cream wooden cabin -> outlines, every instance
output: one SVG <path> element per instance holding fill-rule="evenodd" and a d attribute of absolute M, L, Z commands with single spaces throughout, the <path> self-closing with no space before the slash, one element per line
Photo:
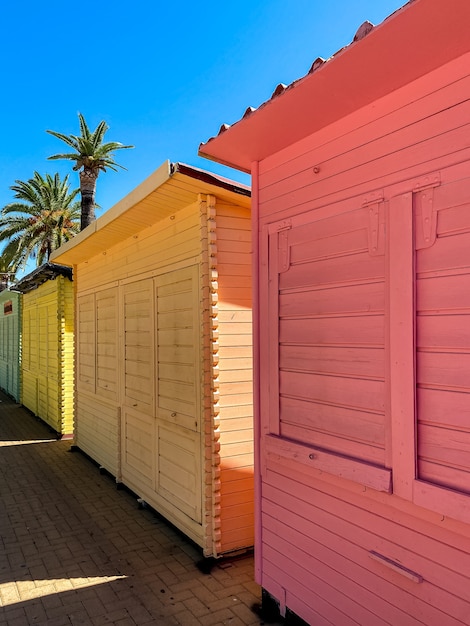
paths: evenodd
<path fill-rule="evenodd" d="M 216 556 L 253 545 L 253 481 L 250 197 L 248 188 L 186 165 L 165 163 L 136 189 L 53 255 L 54 260 L 74 267 L 76 298 L 76 445 L 201 546 L 205 556 Z"/>

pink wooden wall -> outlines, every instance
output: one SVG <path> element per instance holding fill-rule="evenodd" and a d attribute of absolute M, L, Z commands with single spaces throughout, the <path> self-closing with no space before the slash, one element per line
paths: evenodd
<path fill-rule="evenodd" d="M 260 482 L 258 572 L 259 583 L 280 603 L 311 624 L 461 626 L 470 624 L 470 153 L 470 53 L 261 161 L 254 185 L 258 199 L 259 269 Z"/>

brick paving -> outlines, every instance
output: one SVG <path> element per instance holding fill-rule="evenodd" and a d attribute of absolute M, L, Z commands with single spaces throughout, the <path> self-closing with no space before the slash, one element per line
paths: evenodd
<path fill-rule="evenodd" d="M 251 555 L 218 561 L 209 574 L 202 573 L 195 565 L 201 558 L 200 550 L 150 509 L 139 509 L 135 496 L 127 491 L 117 489 L 113 479 L 104 474 L 83 453 L 70 453 L 71 441 L 57 441 L 46 425 L 35 418 L 25 409 L 0 392 L 0 624 L 10 626 L 42 624 L 49 626 L 89 625 L 144 626 L 156 624 L 174 626 L 258 625 L 264 623 L 251 607 L 260 601 L 260 589 L 253 579 L 253 559 Z"/>

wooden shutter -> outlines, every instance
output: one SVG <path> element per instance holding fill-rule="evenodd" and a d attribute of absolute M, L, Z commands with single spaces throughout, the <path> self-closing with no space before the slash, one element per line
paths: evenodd
<path fill-rule="evenodd" d="M 417 479 L 435 485 L 439 485 L 470 495 L 470 179 L 464 179 L 444 186 L 414 194 L 415 233 L 419 234 L 429 224 L 433 226 L 426 246 L 422 237 L 416 241 L 416 396 L 417 420 Z M 470 500 L 467 507 L 470 520 Z"/>
<path fill-rule="evenodd" d="M 154 318 L 153 295 L 153 279 L 147 279 L 140 281 L 123 285 L 123 293 L 124 359 L 124 371 L 123 400 L 124 404 L 142 413 L 154 416 L 154 377 Z"/>
<path fill-rule="evenodd" d="M 200 430 L 199 417 L 200 350 L 199 297 L 197 267 L 191 267 L 167 273 L 157 277 L 156 283 L 158 379 L 158 393 L 157 397 L 158 417 L 180 425 L 190 430 Z"/>
<path fill-rule="evenodd" d="M 199 308 L 198 267 L 194 266 L 164 274 L 156 278 L 157 342 L 158 365 L 157 370 L 157 409 L 158 451 L 157 488 L 159 494 L 196 522 L 202 522 L 201 486 L 201 365 Z"/>
<path fill-rule="evenodd" d="M 117 287 L 113 287 L 96 293 L 95 300 L 96 318 L 95 324 L 96 328 L 96 394 L 112 400 L 117 400 L 118 384 L 118 361 L 117 338 L 118 311 L 117 292 Z"/>
<path fill-rule="evenodd" d="M 77 387 L 95 393 L 96 364 L 95 361 L 96 356 L 95 335 L 95 296 L 93 294 L 79 296 L 77 300 L 77 332 L 76 336 L 77 354 L 77 370 L 76 381 Z"/>
<path fill-rule="evenodd" d="M 385 291 L 384 222 L 383 202 L 378 201 L 346 213 L 317 219 L 313 215 L 277 223 L 269 227 L 269 291 L 268 298 L 269 320 L 269 395 L 270 435 L 267 439 L 268 449 L 275 453 L 292 457 L 309 465 L 351 478 L 385 491 L 390 490 L 390 471 L 385 469 L 384 312 Z"/>

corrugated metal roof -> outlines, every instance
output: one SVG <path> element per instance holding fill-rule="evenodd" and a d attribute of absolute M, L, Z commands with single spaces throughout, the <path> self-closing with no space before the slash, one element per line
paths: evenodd
<path fill-rule="evenodd" d="M 51 263 L 45 263 L 37 268 L 10 287 L 10 291 L 15 291 L 25 294 L 37 288 L 48 280 L 53 280 L 61 275 L 71 280 L 73 276 L 72 269 L 69 267 Z"/>

